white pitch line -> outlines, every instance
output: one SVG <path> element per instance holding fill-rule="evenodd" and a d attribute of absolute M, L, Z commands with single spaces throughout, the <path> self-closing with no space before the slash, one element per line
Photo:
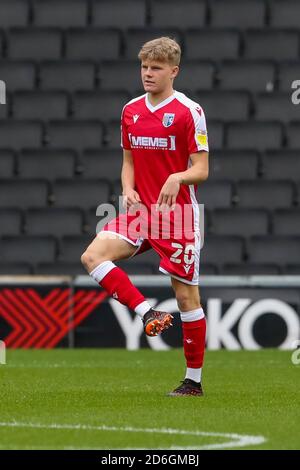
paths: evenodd
<path fill-rule="evenodd" d="M 124 427 L 107 426 L 105 425 L 98 426 L 77 424 L 49 424 L 33 423 L 11 422 L 0 422 L 0 427 L 13 427 L 41 429 L 52 429 L 61 430 L 59 429 L 72 430 L 103 431 L 120 432 L 146 433 L 159 434 L 164 434 L 185 435 L 201 437 L 218 437 L 226 439 L 229 439 L 229 442 L 210 444 L 203 446 L 189 446 L 185 447 L 173 446 L 169 447 L 170 450 L 183 449 L 187 450 L 222 449 L 232 447 L 242 447 L 250 445 L 258 445 L 267 441 L 263 436 L 258 436 L 244 435 L 232 433 L 220 433 L 212 432 L 194 431 L 166 428 L 136 428 L 128 426 Z"/>

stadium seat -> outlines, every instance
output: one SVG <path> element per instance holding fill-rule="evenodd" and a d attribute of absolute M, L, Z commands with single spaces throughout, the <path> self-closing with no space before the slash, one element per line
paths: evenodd
<path fill-rule="evenodd" d="M 62 238 L 60 245 L 59 252 L 59 261 L 74 263 L 80 263 L 81 256 L 88 246 L 93 240 L 93 238 L 89 236 L 67 236 Z"/>
<path fill-rule="evenodd" d="M 40 122 L 32 121 L 4 120 L 0 121 L 0 122 L 0 148 L 7 148 L 14 149 L 18 150 L 24 147 L 30 148 L 34 148 L 42 146 L 43 132 L 43 127 Z"/>
<path fill-rule="evenodd" d="M 200 185 L 197 192 L 197 198 L 199 203 L 205 205 L 205 208 L 209 210 L 217 208 L 223 208 L 230 207 L 232 202 L 232 186 L 230 181 L 221 181 L 211 182 L 208 180 Z"/>
<path fill-rule="evenodd" d="M 300 149 L 300 120 L 294 122 L 289 124 L 287 127 L 287 143 L 289 148 L 292 149 Z"/>
<path fill-rule="evenodd" d="M 33 0 L 33 21 L 35 26 L 42 27 L 52 27 L 52 26 L 61 28 L 80 27 L 86 26 L 88 17 L 88 4 L 87 0 Z"/>
<path fill-rule="evenodd" d="M 240 45 L 240 37 L 238 31 L 222 30 L 192 30 L 185 33 L 185 41 L 184 56 L 185 60 L 211 60 L 218 61 L 228 59 L 237 59 L 239 55 Z"/>
<path fill-rule="evenodd" d="M 211 217 L 211 232 L 216 235 L 237 235 L 247 237 L 254 235 L 267 235 L 269 231 L 269 216 L 266 210 L 236 209 L 217 209 L 212 212 Z"/>
<path fill-rule="evenodd" d="M 238 206 L 242 208 L 262 208 L 266 209 L 287 208 L 292 206 L 295 200 L 294 187 L 292 183 L 288 181 L 276 181 L 242 181 L 236 184 L 237 192 L 237 198 Z"/>
<path fill-rule="evenodd" d="M 263 155 L 262 162 L 262 167 L 263 175 L 265 179 L 274 180 L 291 180 L 296 182 L 300 180 L 300 150 L 287 150 L 283 150 L 272 151 L 268 151 Z"/>
<path fill-rule="evenodd" d="M 245 57 L 248 59 L 268 59 L 276 61 L 287 60 L 294 60 L 298 58 L 299 40 L 297 32 L 277 31 L 267 31 L 263 28 L 262 30 L 250 31 L 245 34 Z"/>
<path fill-rule="evenodd" d="M 94 177 L 104 178 L 108 180 L 113 181 L 120 176 L 121 172 L 123 158 L 121 148 L 117 150 L 90 150 L 83 152 L 82 159 L 82 165 L 83 169 L 82 176 L 84 178 L 96 178 Z"/>
<path fill-rule="evenodd" d="M 140 66 L 139 62 L 135 61 L 129 61 L 120 61 L 116 62 L 110 61 L 105 61 L 101 63 L 99 71 L 99 85 L 102 90 L 125 90 L 130 93 L 135 94 L 136 90 L 140 90 L 140 94 L 144 94 L 140 74 Z"/>
<path fill-rule="evenodd" d="M 245 121 L 249 118 L 250 112 L 250 95 L 244 91 L 235 92 L 231 91 L 218 91 L 208 91 L 198 92 L 196 95 L 196 101 L 200 103 L 204 110 L 208 121 L 213 120 L 219 120 L 225 122 L 234 120 L 241 121 Z"/>
<path fill-rule="evenodd" d="M 15 119 L 26 120 L 26 119 L 47 121 L 50 119 L 65 119 L 69 112 L 69 101 L 66 93 L 57 91 L 56 92 L 46 91 L 21 91 L 15 93 L 13 97 L 13 115 Z"/>
<path fill-rule="evenodd" d="M 199 272 L 200 276 L 209 275 L 215 275 L 219 274 L 219 269 L 217 265 L 206 263 L 202 263 L 201 259 L 200 258 L 200 263 Z M 201 258 L 201 255 L 200 256 Z"/>
<path fill-rule="evenodd" d="M 110 185 L 106 180 L 96 179 L 84 181 L 57 180 L 53 185 L 54 202 L 56 207 L 76 207 L 84 209 L 96 208 L 99 205 L 109 202 L 110 190 Z"/>
<path fill-rule="evenodd" d="M 252 92 L 272 91 L 274 89 L 275 79 L 275 67 L 273 63 L 268 61 L 242 60 L 236 61 L 227 61 L 223 62 L 218 73 L 219 85 L 220 88 L 226 90 L 244 90 Z"/>
<path fill-rule="evenodd" d="M 85 217 L 84 232 L 88 234 L 92 237 L 93 237 L 102 230 L 103 226 L 109 221 L 107 219 L 108 215 L 107 213 L 103 211 L 103 216 L 97 215 L 96 214 L 96 210 L 94 207 L 94 209 L 87 211 L 86 210 Z M 116 217 L 117 215 L 117 211 L 115 211 L 109 219 L 110 220 Z"/>
<path fill-rule="evenodd" d="M 296 62 L 283 62 L 279 64 L 278 69 L 278 86 L 280 91 L 283 91 L 288 93 L 291 94 L 292 90 L 292 84 L 295 80 L 299 80 L 300 74 L 300 65 L 299 61 L 294 61 Z"/>
<path fill-rule="evenodd" d="M 7 92 L 13 92 L 19 90 L 33 90 L 36 85 L 36 68 L 33 62 L 13 61 L 4 60 L 0 62 L 0 75 L 1 79 L 6 83 Z"/>
<path fill-rule="evenodd" d="M 268 93 L 260 94 L 256 95 L 255 100 L 255 119 L 259 121 L 265 121 L 273 119 L 279 121 L 286 123 L 290 121 L 295 120 L 300 118 L 300 112 L 299 107 L 293 104 L 291 100 L 291 92 L 289 93 Z"/>
<path fill-rule="evenodd" d="M 182 61 L 179 74 L 176 78 L 174 83 L 175 89 L 179 91 L 184 90 L 188 90 L 193 93 L 196 90 L 209 90 L 213 89 L 215 78 L 216 73 L 214 63 L 206 61 L 201 62 L 197 61 L 192 61 L 184 62 Z"/>
<path fill-rule="evenodd" d="M 153 264 L 149 263 L 141 262 L 133 262 L 134 257 L 128 261 L 124 261 L 124 260 L 117 262 L 116 263 L 119 267 L 125 271 L 128 275 L 150 275 L 157 274 L 159 273 L 158 268 L 158 267 Z"/>
<path fill-rule="evenodd" d="M 151 24 L 155 27 L 178 27 L 180 24 L 180 28 L 184 29 L 191 28 L 200 28 L 206 25 L 207 17 L 207 11 L 206 2 L 203 0 L 186 0 L 183 2 L 180 0 L 151 0 L 150 7 Z"/>
<path fill-rule="evenodd" d="M 223 123 L 220 121 L 211 121 L 207 123 L 208 129 L 208 139 L 210 150 L 216 150 L 224 148 L 224 130 Z"/>
<path fill-rule="evenodd" d="M 288 265 L 284 265 L 282 269 L 283 273 L 283 274 L 288 275 L 300 275 L 300 264 L 296 264 L 292 265 L 286 264 Z"/>
<path fill-rule="evenodd" d="M 66 58 L 69 60 L 90 60 L 95 61 L 118 59 L 120 55 L 121 40 L 119 31 L 108 29 L 109 30 L 101 29 L 75 29 L 67 31 L 66 36 Z"/>
<path fill-rule="evenodd" d="M 223 179 L 234 180 L 236 181 L 240 179 L 256 179 L 258 175 L 259 163 L 259 152 L 248 150 L 215 150 L 210 156 L 210 164 L 209 181 Z"/>
<path fill-rule="evenodd" d="M 244 242 L 242 238 L 237 236 L 216 236 L 212 235 L 205 238 L 204 246 L 200 254 L 200 263 L 205 263 L 212 264 L 220 267 L 226 263 L 242 263 L 244 256 Z"/>
<path fill-rule="evenodd" d="M 26 212 L 25 229 L 25 233 L 28 235 L 52 235 L 58 237 L 66 235 L 82 235 L 83 219 L 82 211 L 76 208 L 71 209 L 55 208 L 49 208 L 47 209 L 31 209 Z"/>
<path fill-rule="evenodd" d="M 113 121 L 107 124 L 106 125 L 106 136 L 105 138 L 107 147 L 111 149 L 121 149 L 121 138 L 120 125 L 120 121 Z"/>
<path fill-rule="evenodd" d="M 271 27 L 277 28 L 294 29 L 298 29 L 299 27 L 300 6 L 298 0 L 272 0 L 271 4 L 270 13 L 270 23 Z"/>
<path fill-rule="evenodd" d="M 3 208 L 22 208 L 21 209 L 47 206 L 48 200 L 48 194 L 49 190 L 47 182 L 42 180 L 30 180 L 24 181 L 16 179 L 10 180 L 1 180 L 0 185 L 0 207 Z"/>
<path fill-rule="evenodd" d="M 125 55 L 127 59 L 132 59 L 137 60 L 139 51 L 144 43 L 155 38 L 163 36 L 167 36 L 176 39 L 180 43 L 182 43 L 180 34 L 177 29 L 159 28 L 146 28 L 142 29 L 136 28 L 131 28 L 133 29 L 128 29 L 125 35 Z"/>
<path fill-rule="evenodd" d="M 63 61 L 59 62 L 55 61 L 45 62 L 40 65 L 39 77 L 40 79 L 40 88 L 44 90 L 63 90 L 71 93 L 80 90 L 92 90 L 95 85 L 95 67 L 93 63 L 76 61 L 72 62 Z M 0 73 L 1 71 L 1 62 L 0 64 Z"/>
<path fill-rule="evenodd" d="M 28 263 L 23 263 L 1 262 L 0 265 L 0 275 L 28 275 L 33 274 L 33 267 Z M 1 239 L 0 241 L 0 246 L 1 244 Z"/>
<path fill-rule="evenodd" d="M 72 108 L 75 119 L 98 119 L 104 122 L 116 119 L 116 120 L 121 118 L 121 113 L 124 106 L 131 98 L 129 94 L 125 92 L 116 92 L 118 91 L 111 92 L 104 91 L 100 92 L 79 92 L 73 95 Z"/>
<path fill-rule="evenodd" d="M 8 150 L 0 150 L 0 178 L 4 179 L 5 178 L 13 178 L 15 175 L 16 165 L 16 161 L 14 151 L 6 149 Z"/>
<path fill-rule="evenodd" d="M 277 275 L 281 273 L 279 267 L 275 264 L 261 264 L 249 263 L 245 262 L 240 264 L 230 263 L 224 265 L 222 270 L 222 274 L 229 275 Z"/>
<path fill-rule="evenodd" d="M 264 1 L 260 0 L 244 0 L 241 2 L 238 0 L 226 0 L 226 2 L 218 0 L 213 0 L 209 2 L 210 6 L 211 26 L 221 28 L 235 28 L 237 27 L 242 29 L 254 27 L 263 27 L 265 23 L 266 9 L 266 5 Z"/>
<path fill-rule="evenodd" d="M 35 178 L 43 178 L 52 181 L 59 178 L 68 178 L 72 179 L 74 176 L 76 165 L 76 154 L 74 151 L 66 149 L 27 149 L 19 153 L 18 160 L 18 169 L 19 175 L 22 179 Z"/>
<path fill-rule="evenodd" d="M 69 148 L 80 151 L 86 148 L 101 148 L 103 144 L 103 129 L 102 124 L 98 121 L 50 121 L 47 127 L 47 134 L 50 147 L 63 148 Z"/>
<path fill-rule="evenodd" d="M 237 122 L 228 124 L 227 133 L 227 147 L 231 149 L 254 149 L 262 151 L 268 149 L 276 149 L 280 148 L 282 144 L 283 134 L 282 126 L 280 122 L 273 122 L 268 121 L 264 122 L 249 122 L 241 123 Z"/>
<path fill-rule="evenodd" d="M 147 14 L 145 1 L 137 0 L 114 0 L 113 2 L 109 0 L 92 1 L 92 25 L 103 28 L 106 27 L 114 27 L 123 29 L 127 29 L 131 27 L 145 27 Z"/>
<path fill-rule="evenodd" d="M 23 262 L 33 264 L 41 262 L 53 262 L 55 259 L 57 251 L 57 246 L 56 241 L 53 237 L 47 236 L 23 236 L 11 236 L 2 237 L 0 244 L 0 255 L 2 260 L 6 262 L 23 263 Z"/>
<path fill-rule="evenodd" d="M 248 244 L 248 253 L 250 262 L 259 263 L 275 263 L 279 265 L 290 264 L 299 264 L 300 254 L 300 237 L 298 236 L 294 237 L 290 236 L 253 236 Z"/>
<path fill-rule="evenodd" d="M 28 0 L 1 0 L 0 5 L 0 28 L 9 28 L 13 27 L 26 26 L 29 22 L 29 16 L 30 6 Z"/>
<path fill-rule="evenodd" d="M 22 212 L 18 209 L 0 209 L 0 221 L 1 219 L 0 228 L 0 237 L 4 235 L 18 235 L 22 232 L 23 220 Z"/>
<path fill-rule="evenodd" d="M 47 29 L 31 28 L 26 29 L 17 28 L 11 29 L 8 35 L 8 57 L 11 59 L 40 61 L 43 60 L 56 60 L 61 57 L 62 47 L 62 34 L 59 30 L 52 28 Z"/>
<path fill-rule="evenodd" d="M 87 275 L 87 273 L 83 266 L 80 262 L 57 262 L 53 263 L 38 263 L 34 270 L 34 274 L 47 275 L 64 275 L 68 276 Z"/>
<path fill-rule="evenodd" d="M 285 210 L 280 210 L 274 211 L 272 220 L 273 234 L 276 235 L 289 235 L 296 236 L 300 234 L 300 209 L 287 209 Z"/>

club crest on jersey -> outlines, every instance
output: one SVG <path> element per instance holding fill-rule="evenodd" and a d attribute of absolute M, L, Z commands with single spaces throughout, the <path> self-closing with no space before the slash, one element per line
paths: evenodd
<path fill-rule="evenodd" d="M 162 122 L 164 127 L 170 127 L 173 123 L 174 122 L 175 114 L 173 113 L 164 113 Z"/>

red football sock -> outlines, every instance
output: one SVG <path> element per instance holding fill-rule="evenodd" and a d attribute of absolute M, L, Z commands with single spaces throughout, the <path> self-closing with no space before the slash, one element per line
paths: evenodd
<path fill-rule="evenodd" d="M 110 261 L 105 261 L 95 268 L 90 274 L 102 288 L 106 290 L 110 295 L 121 303 L 127 306 L 133 310 L 140 304 L 145 301 L 145 297 L 141 293 L 131 282 L 126 273 Z"/>
<path fill-rule="evenodd" d="M 206 326 L 206 321 L 205 316 L 199 320 L 186 322 L 182 320 L 183 340 L 184 354 L 186 359 L 186 363 L 188 368 L 201 368 L 203 364 L 205 348 Z"/>

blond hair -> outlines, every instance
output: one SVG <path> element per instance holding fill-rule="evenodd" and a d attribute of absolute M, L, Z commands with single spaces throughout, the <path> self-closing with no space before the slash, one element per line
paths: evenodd
<path fill-rule="evenodd" d="M 175 40 L 168 37 L 162 37 L 146 42 L 142 47 L 137 57 L 142 61 L 147 60 L 153 61 L 166 62 L 172 65 L 178 66 L 180 62 L 181 54 L 181 49 L 179 45 Z"/>

